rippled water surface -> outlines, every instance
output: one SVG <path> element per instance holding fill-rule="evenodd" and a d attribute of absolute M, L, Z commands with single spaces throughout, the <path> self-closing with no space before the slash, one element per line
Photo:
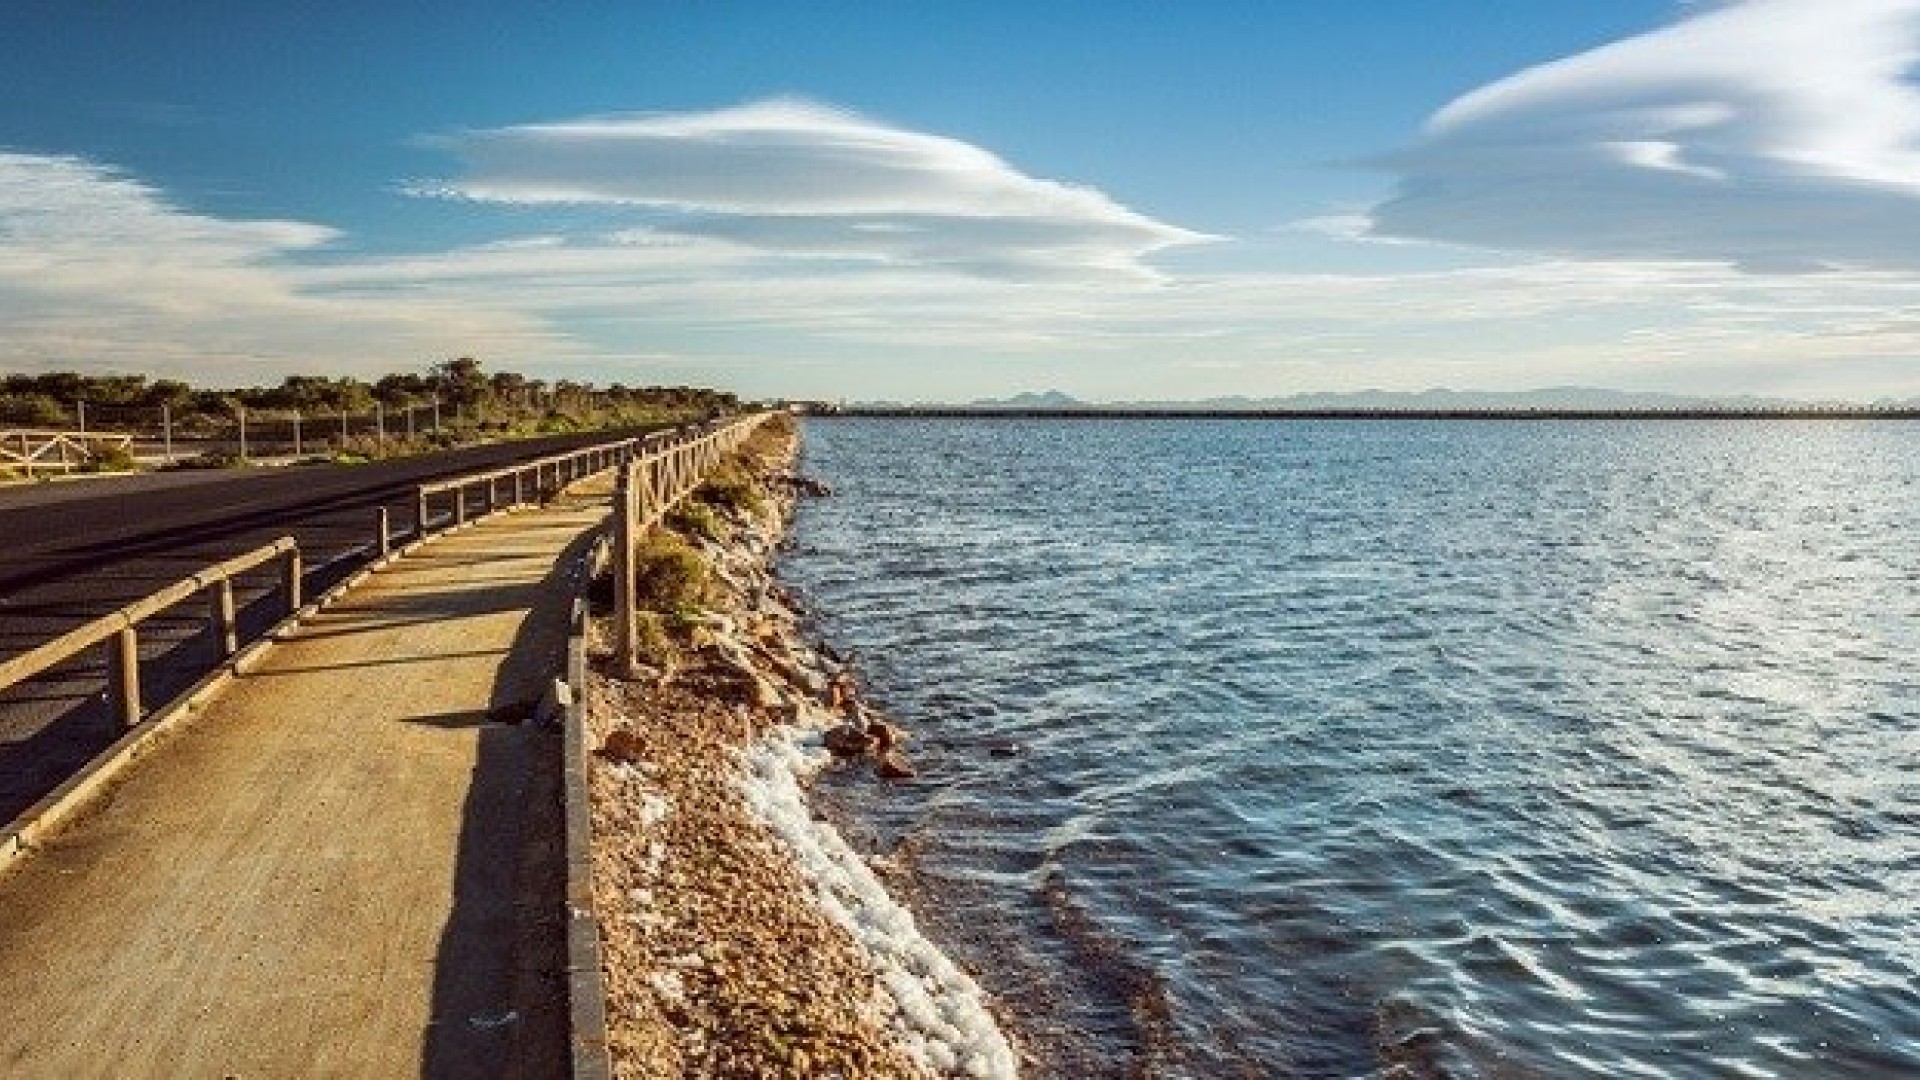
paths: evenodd
<path fill-rule="evenodd" d="M 823 791 L 858 837 L 918 881 L 932 930 L 1016 1012 L 1044 1072 L 1068 1076 L 1920 1076 L 1920 426 L 1895 423 L 1613 422 L 902 421 L 810 420 L 805 465 L 838 493 L 806 507 L 782 571 L 814 604 L 824 637 L 856 658 L 871 697 L 913 729 L 921 780 L 899 787 L 837 773 Z"/>

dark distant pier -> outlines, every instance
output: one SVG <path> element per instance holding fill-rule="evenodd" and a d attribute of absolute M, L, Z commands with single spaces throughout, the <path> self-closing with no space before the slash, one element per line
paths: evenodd
<path fill-rule="evenodd" d="M 1098 408 L 1024 409 L 927 406 L 875 407 L 809 408 L 808 415 L 877 418 L 922 418 L 1092 420 L 1134 419 L 1275 420 L 1823 420 L 1920 420 L 1920 407 L 1859 407 L 1604 409 L 1552 408 L 1522 409 L 1156 409 Z"/>

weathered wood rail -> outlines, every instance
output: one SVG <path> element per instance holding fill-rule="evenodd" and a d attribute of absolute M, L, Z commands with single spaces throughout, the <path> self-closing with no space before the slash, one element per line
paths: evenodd
<path fill-rule="evenodd" d="M 467 522 L 475 499 L 480 513 L 489 513 L 504 506 L 523 505 L 531 501 L 541 501 L 572 482 L 613 467 L 645 439 L 627 438 L 503 468 L 420 485 L 416 492 L 413 538 L 423 538 L 435 527 L 457 527 Z M 382 546 L 391 541 L 384 527 L 381 531 Z M 658 439 L 672 433 L 655 433 L 644 438 Z"/>
<path fill-rule="evenodd" d="M 615 613 L 615 646 L 618 663 L 624 671 L 633 669 L 639 620 L 633 591 L 639 537 L 662 520 L 677 503 L 699 487 L 710 470 L 748 438 L 772 413 L 758 413 L 717 425 L 672 433 L 665 439 L 643 443 L 636 454 L 622 464 L 615 498 L 613 546 Z"/>
<path fill-rule="evenodd" d="M 290 536 L 207 568 L 162 590 L 0 663 L 0 691 L 41 674 L 95 646 L 107 642 L 110 695 L 118 718 L 126 729 L 138 725 L 146 712 L 141 688 L 139 632 L 140 623 L 199 594 L 205 594 L 222 661 L 233 657 L 240 648 L 234 581 L 239 576 L 276 561 L 283 562 L 281 583 L 289 614 L 300 609 L 302 601 L 302 561 L 299 547 Z"/>
<path fill-rule="evenodd" d="M 37 472 L 69 473 L 84 468 L 98 457 L 97 447 L 106 447 L 127 451 L 133 441 L 129 434 L 30 429 L 0 429 L 0 472 L 17 472 L 32 480 Z"/>

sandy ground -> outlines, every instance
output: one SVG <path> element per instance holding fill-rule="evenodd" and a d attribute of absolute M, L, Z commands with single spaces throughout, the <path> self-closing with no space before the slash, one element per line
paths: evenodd
<path fill-rule="evenodd" d="M 558 735 L 530 719 L 533 702 L 560 663 L 571 582 L 562 580 L 606 500 L 581 496 L 542 510 L 500 516 L 438 541 L 377 575 L 338 606 L 309 621 L 186 730 L 136 766 L 92 812 L 0 879 L 0 1076 L 23 1077 L 559 1076 L 565 1072 L 564 935 L 557 918 L 565 868 L 558 840 Z"/>
<path fill-rule="evenodd" d="M 866 953 L 818 907 L 790 854 L 746 805 L 740 789 L 743 753 L 805 708 L 848 716 L 852 706 L 821 672 L 798 670 L 793 615 L 770 576 L 772 550 L 784 532 L 792 494 L 775 479 L 791 468 L 794 440 L 788 426 L 778 439 L 759 439 L 756 469 L 771 506 L 764 515 L 731 514 L 726 542 L 700 545 L 719 578 L 720 594 L 682 642 L 678 664 L 634 682 L 615 677 L 604 653 L 589 687 L 589 732 L 597 748 L 590 769 L 595 841 L 594 890 L 602 925 L 609 994 L 609 1039 L 617 1075 L 627 1078 L 716 1077 L 925 1077 L 888 1020 L 895 1007 L 881 991 Z"/>

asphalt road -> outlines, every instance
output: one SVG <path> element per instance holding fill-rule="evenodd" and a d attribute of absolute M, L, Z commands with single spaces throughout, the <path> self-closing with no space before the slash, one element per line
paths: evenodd
<path fill-rule="evenodd" d="M 528 460 L 633 434 L 598 432 L 490 445 L 358 466 L 310 466 L 194 473 L 171 473 L 0 488 L 0 657 L 14 655 L 225 559 L 291 534 L 298 540 L 307 566 L 310 596 L 361 563 L 374 537 L 375 509 L 386 505 L 394 533 L 412 528 L 413 491 L 418 484 Z M 54 672 L 0 693 L 0 821 L 9 820 L 78 769 L 118 734 L 104 700 L 104 658 L 97 649 Z M 202 606 L 189 603 L 142 625 L 145 697 L 151 704 L 167 700 L 202 674 L 215 655 Z M 279 616 L 271 567 L 255 581 L 242 582 L 243 626 L 256 633 Z"/>

